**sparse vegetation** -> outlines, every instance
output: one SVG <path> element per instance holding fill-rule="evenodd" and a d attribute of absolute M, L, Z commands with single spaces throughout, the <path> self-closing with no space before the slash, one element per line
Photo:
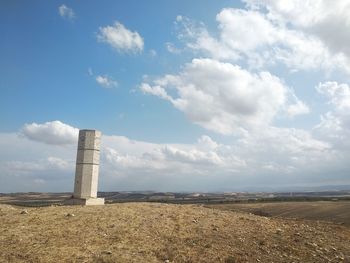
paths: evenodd
<path fill-rule="evenodd" d="M 34 208 L 25 208 L 28 213 L 21 213 L 25 209 L 6 205 L 0 205 L 0 262 L 135 262 L 301 262 L 350 262 L 350 229 L 344 226 L 312 221 L 275 219 L 240 212 L 226 211 L 194 205 L 180 205 L 152 203 L 125 203 L 93 207 L 69 206 L 58 206 Z"/>

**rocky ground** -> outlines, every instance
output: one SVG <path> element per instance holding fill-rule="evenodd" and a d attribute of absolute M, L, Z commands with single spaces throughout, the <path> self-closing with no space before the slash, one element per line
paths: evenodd
<path fill-rule="evenodd" d="M 0 204 L 0 262 L 230 262 L 350 262 L 350 228 L 343 226 L 324 222 L 271 218 L 230 211 L 223 211 L 213 208 L 191 205 L 175 205 L 148 203 L 126 203 L 95 207 L 65 206 L 34 208 L 23 208 Z"/>

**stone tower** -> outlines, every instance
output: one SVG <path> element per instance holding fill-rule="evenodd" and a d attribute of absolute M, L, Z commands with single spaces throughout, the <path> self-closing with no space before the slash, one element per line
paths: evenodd
<path fill-rule="evenodd" d="M 75 176 L 73 202 L 74 204 L 93 205 L 104 205 L 104 198 L 97 198 L 97 192 L 99 169 L 100 150 L 101 132 L 94 130 L 80 130 L 79 134 Z"/>

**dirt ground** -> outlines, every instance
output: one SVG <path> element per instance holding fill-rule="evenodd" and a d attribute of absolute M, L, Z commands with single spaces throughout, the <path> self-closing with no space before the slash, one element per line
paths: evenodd
<path fill-rule="evenodd" d="M 264 215 L 270 217 L 293 218 L 313 220 L 326 221 L 345 225 L 350 227 L 350 201 L 315 201 L 311 202 L 280 202 L 264 203 L 262 202 L 252 203 L 207 205 L 206 206 L 223 210 L 226 210 L 242 212 L 248 212 L 259 215 Z"/>
<path fill-rule="evenodd" d="M 0 205 L 0 262 L 229 262 L 267 262 L 350 262 L 350 228 L 344 226 L 323 222 L 263 217 L 245 213 L 226 211 L 194 205 L 176 205 L 149 203 L 125 203 L 93 207 L 71 206 L 58 206 L 35 208 L 28 208 Z"/>

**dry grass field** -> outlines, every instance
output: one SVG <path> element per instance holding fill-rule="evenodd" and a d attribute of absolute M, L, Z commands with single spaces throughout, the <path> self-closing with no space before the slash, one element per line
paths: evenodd
<path fill-rule="evenodd" d="M 7 205 L 0 205 L 0 262 L 230 262 L 350 262 L 350 229 L 344 226 L 321 222 L 264 217 L 245 213 L 221 210 L 192 205 L 175 205 L 151 203 L 125 203 L 93 207 L 71 206 L 57 206 L 34 208 L 24 208 Z"/>
<path fill-rule="evenodd" d="M 264 215 L 270 217 L 295 218 L 300 219 L 315 220 L 333 222 L 339 224 L 343 224 L 350 227 L 350 201 L 339 201 L 335 202 L 329 201 L 318 201 L 316 202 L 284 202 L 262 203 L 229 204 L 217 205 L 211 205 L 208 207 L 224 210 L 243 212 L 248 212 L 259 215 Z"/>

